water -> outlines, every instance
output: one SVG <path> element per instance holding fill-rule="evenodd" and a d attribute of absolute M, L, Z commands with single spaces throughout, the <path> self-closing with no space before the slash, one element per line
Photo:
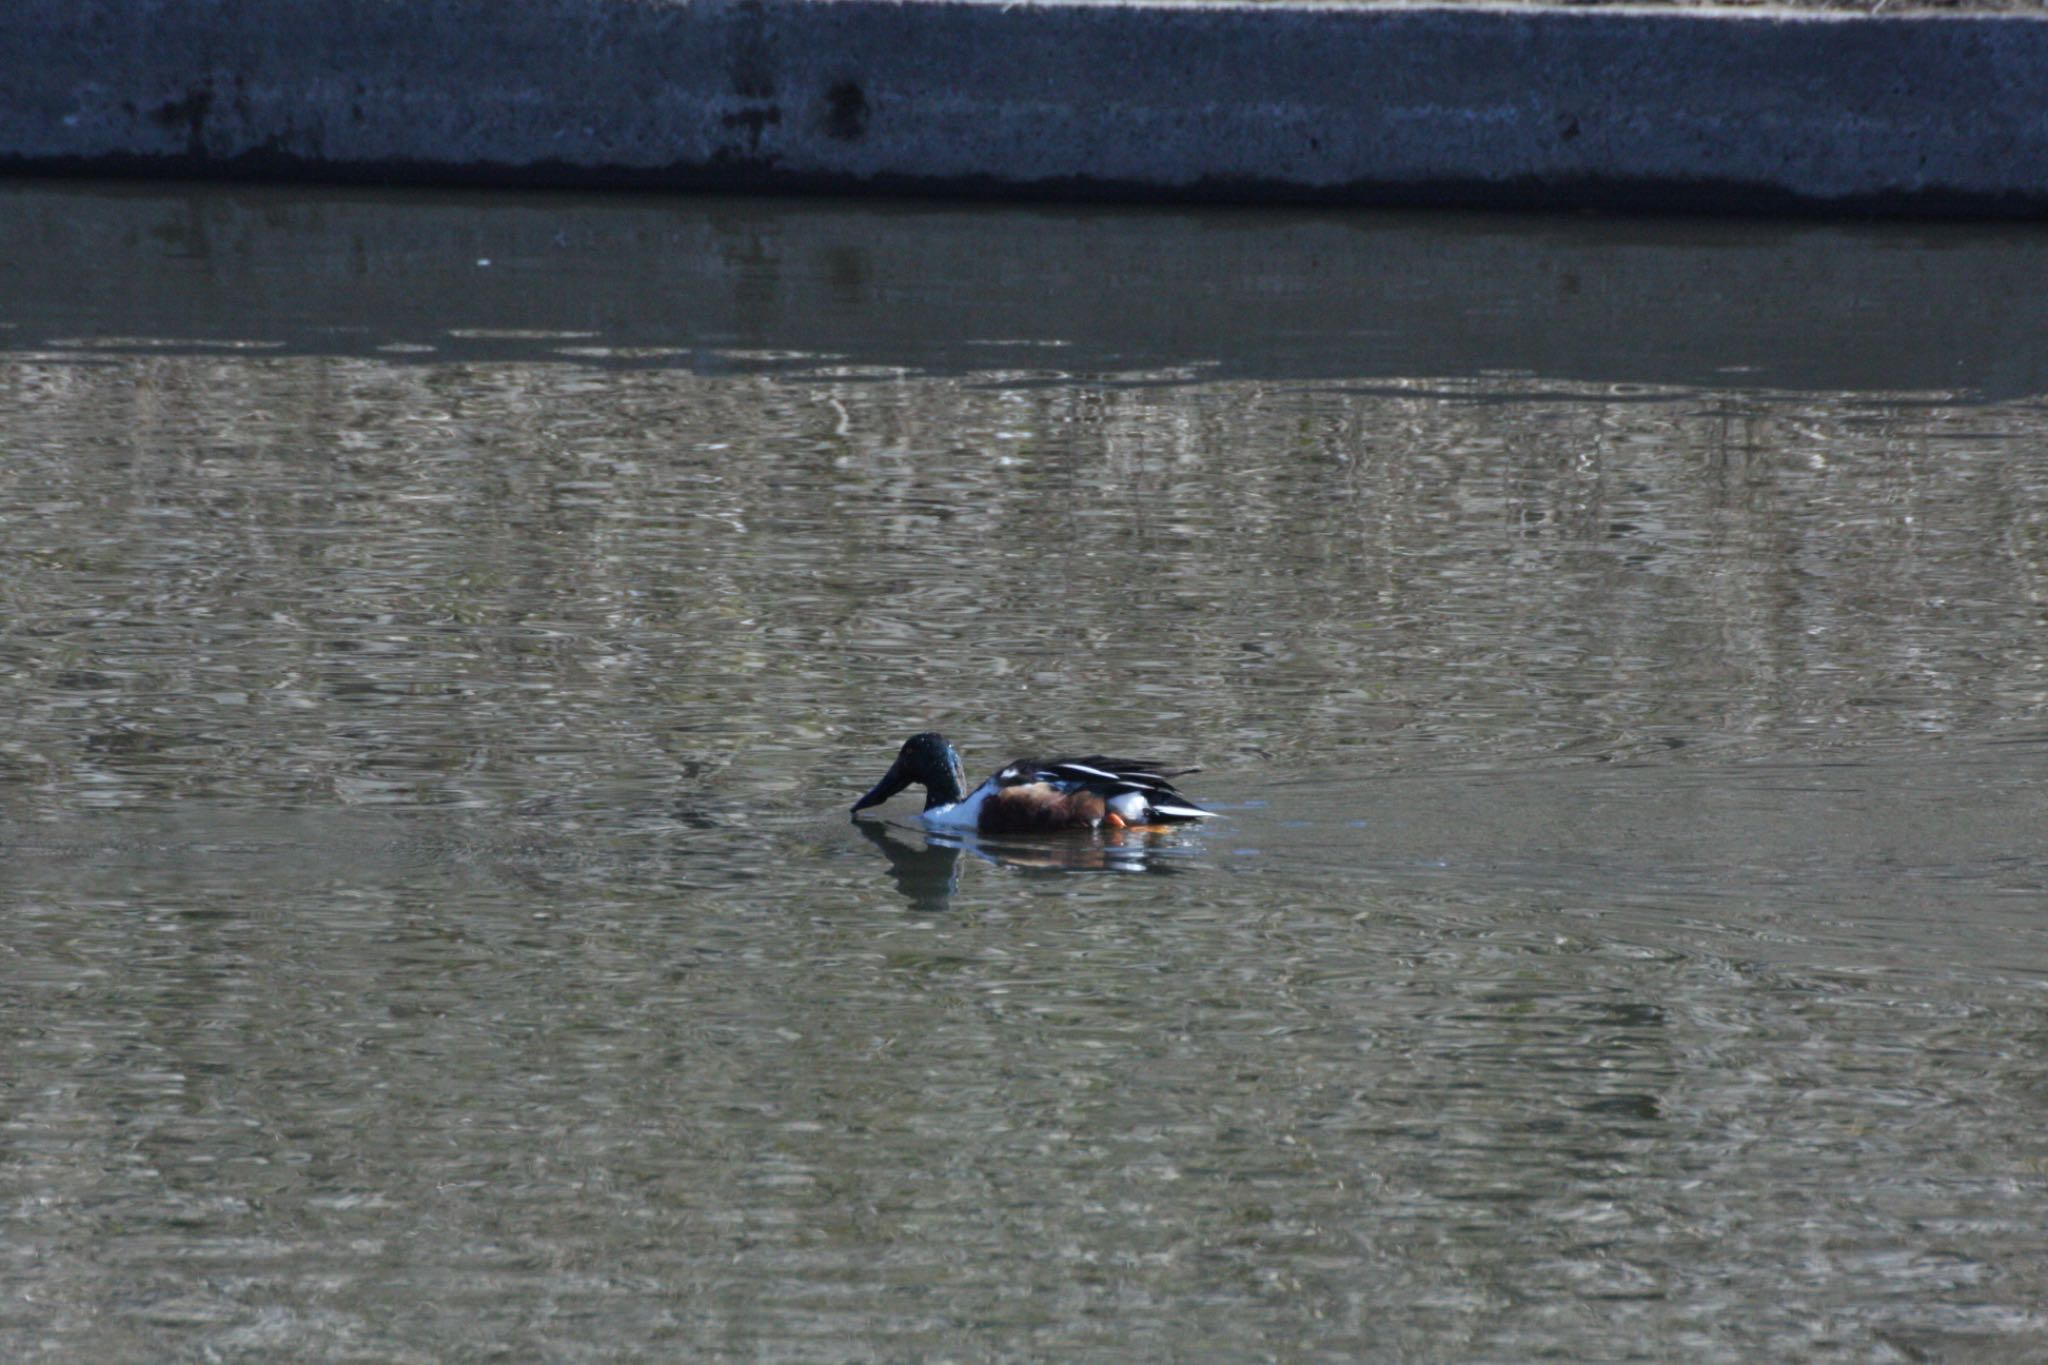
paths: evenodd
<path fill-rule="evenodd" d="M 2012 230 L 371 195 L 13 183 L 0 192 L 0 602 L 1 1355 L 9 1359 L 1198 1358 L 2034 1360 L 2048 1352 L 2048 1095 L 2038 1057 L 2048 1018 L 2048 341 L 2048 245 Z M 1172 839 L 946 844 L 915 830 L 911 796 L 862 826 L 845 814 L 913 729 L 949 733 L 977 775 L 1031 749 L 1115 747 L 1203 763 L 1186 788 L 1226 818 Z"/>

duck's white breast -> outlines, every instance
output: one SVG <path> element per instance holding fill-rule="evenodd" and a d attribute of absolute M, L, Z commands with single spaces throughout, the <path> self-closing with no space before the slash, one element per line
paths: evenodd
<path fill-rule="evenodd" d="M 978 829 L 981 808 L 995 788 L 993 782 L 986 782 L 960 801 L 927 810 L 920 817 L 929 827 Z"/>

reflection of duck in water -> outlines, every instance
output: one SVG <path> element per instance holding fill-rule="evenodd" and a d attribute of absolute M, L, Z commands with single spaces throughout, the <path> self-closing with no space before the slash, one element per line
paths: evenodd
<path fill-rule="evenodd" d="M 960 865 L 969 856 L 1031 877 L 1069 873 L 1170 873 L 1189 869 L 1175 866 L 1173 860 L 1191 850 L 1175 847 L 1177 841 L 1160 838 L 1154 830 L 1109 830 L 1093 835 L 1030 839 L 983 836 L 970 831 L 932 828 L 905 837 L 906 832 L 884 820 L 854 820 L 854 827 L 886 856 L 897 889 L 917 910 L 943 911 L 960 887 Z"/>
<path fill-rule="evenodd" d="M 940 734 L 926 731 L 907 739 L 886 775 L 851 808 L 856 812 L 880 804 L 913 783 L 926 787 L 926 803 L 920 819 L 929 828 L 991 834 L 1046 833 L 1070 830 L 1156 829 L 1201 820 L 1214 813 L 1193 805 L 1173 787 L 1171 779 L 1199 769 L 1167 768 L 1152 761 L 1097 757 L 1014 760 L 969 793 L 958 754 Z"/>

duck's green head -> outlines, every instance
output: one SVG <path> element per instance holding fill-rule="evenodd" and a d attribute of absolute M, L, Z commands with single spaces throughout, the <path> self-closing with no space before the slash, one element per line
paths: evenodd
<path fill-rule="evenodd" d="M 905 741 L 891 767 L 882 779 L 852 806 L 855 812 L 880 804 L 909 785 L 921 783 L 927 790 L 926 810 L 961 800 L 966 788 L 961 762 L 955 749 L 938 732 L 921 732 Z"/>

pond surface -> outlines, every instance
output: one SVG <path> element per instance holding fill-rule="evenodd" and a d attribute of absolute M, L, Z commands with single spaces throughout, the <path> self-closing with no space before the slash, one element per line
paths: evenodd
<path fill-rule="evenodd" d="M 0 696 L 0 1355 L 11 1360 L 876 1359 L 2037 1360 L 2048 1344 L 2048 238 L 2016 230 L 292 192 L 12 183 L 0 187 Z M 1183 786 L 1225 818 L 1166 839 L 928 842 L 905 795 L 859 825 L 846 808 L 922 728 L 944 729 L 977 777 L 1021 752 L 1110 748 L 1202 764 Z"/>

